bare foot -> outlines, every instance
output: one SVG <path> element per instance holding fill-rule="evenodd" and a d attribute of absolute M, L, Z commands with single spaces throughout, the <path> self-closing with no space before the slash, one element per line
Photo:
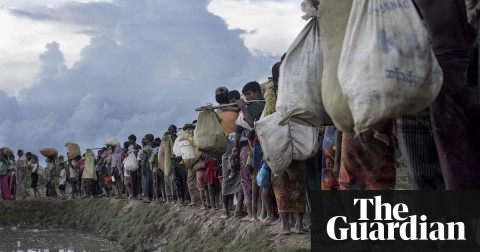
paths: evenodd
<path fill-rule="evenodd" d="M 297 230 L 296 228 L 292 231 L 296 234 L 304 234 L 304 231 L 302 230 Z"/>
<path fill-rule="evenodd" d="M 245 221 L 243 222 L 250 221 L 251 217 L 247 216 L 241 219 L 239 220 L 241 221 Z"/>
<path fill-rule="evenodd" d="M 263 223 L 268 225 L 272 225 L 276 223 L 274 223 L 275 221 L 275 219 L 271 217 L 267 217 L 262 220 L 260 221 Z"/>
<path fill-rule="evenodd" d="M 303 225 L 301 226 L 297 224 L 296 224 L 293 230 L 294 233 L 298 234 L 302 234 L 304 233 L 303 229 Z"/>

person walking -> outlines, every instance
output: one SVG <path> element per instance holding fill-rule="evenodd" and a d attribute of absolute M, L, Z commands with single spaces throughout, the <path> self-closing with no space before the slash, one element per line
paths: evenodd
<path fill-rule="evenodd" d="M 16 176 L 17 182 L 17 189 L 18 189 L 20 193 L 20 198 L 21 196 L 24 200 L 26 197 L 26 181 L 27 167 L 28 165 L 26 156 L 24 155 L 24 151 L 20 149 L 20 150 L 17 151 L 18 156 L 18 160 L 16 162 L 17 172 Z"/>
<path fill-rule="evenodd" d="M 8 161 L 6 157 L 3 153 L 0 153 L 0 185 L 1 195 L 3 200 L 7 200 L 10 199 L 10 192 L 8 184 L 8 173 L 9 165 Z"/>

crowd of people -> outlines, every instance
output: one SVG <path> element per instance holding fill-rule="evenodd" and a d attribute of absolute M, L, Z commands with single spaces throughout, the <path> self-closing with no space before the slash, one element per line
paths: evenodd
<path fill-rule="evenodd" d="M 272 76 L 261 84 L 255 81 L 246 83 L 241 91 L 220 87 L 215 90 L 216 109 L 226 140 L 226 150 L 223 155 L 213 156 L 198 152 L 194 159 L 184 159 L 173 150 L 179 136 L 195 147 L 194 138 L 197 120 L 187 123 L 181 128 L 171 125 L 164 134 L 156 137 L 152 134 L 145 135 L 137 145 L 137 136 L 131 134 L 121 147 L 120 143 L 111 142 L 94 154 L 92 150 L 68 160 L 47 158 L 46 177 L 47 196 L 57 197 L 55 177 L 59 176 L 59 186 L 61 197 L 65 198 L 67 183 L 71 186 L 70 198 L 81 198 L 107 196 L 126 197 L 133 200 L 189 206 L 222 211 L 221 219 L 238 218 L 242 221 L 270 223 L 281 220 L 281 234 L 302 233 L 307 229 L 302 220 L 312 200 L 310 190 L 395 190 L 398 147 L 401 151 L 409 176 L 410 187 L 414 189 L 478 189 L 480 182 L 478 168 L 480 143 L 478 131 L 479 120 L 478 95 L 472 88 L 479 83 L 474 81 L 469 66 L 474 65 L 469 53 L 474 50 L 473 43 L 474 33 L 463 34 L 464 40 L 452 41 L 444 38 L 446 32 L 466 30 L 456 27 L 469 25 L 466 18 L 450 17 L 460 22 L 452 22 L 444 29 L 434 29 L 443 26 L 438 23 L 440 8 L 433 14 L 426 1 L 416 1 L 425 23 L 430 27 L 433 50 L 443 71 L 443 89 L 431 107 L 414 115 L 407 115 L 386 121 L 375 128 L 362 133 L 360 137 L 351 132 L 343 132 L 333 124 L 319 128 L 318 141 L 321 147 L 317 153 L 307 160 L 294 160 L 282 174 L 275 174 L 268 167 L 262 149 L 270 146 L 262 145 L 257 134 L 255 122 L 276 112 L 279 85 L 282 85 L 280 70 L 285 56 L 271 67 Z M 12 152 L 1 154 L 0 185 L 3 199 L 15 199 L 15 195 L 26 198 L 25 184 L 27 173 L 31 173 L 31 185 L 35 197 L 41 195 L 37 189 L 38 177 L 38 156 L 18 150 L 16 161 Z M 319 11 L 325 16 L 337 15 L 335 11 L 326 13 L 330 9 L 351 7 L 353 1 L 342 1 L 343 5 L 335 3 L 331 7 L 327 1 L 320 3 Z M 459 13 L 465 13 L 464 1 L 451 1 L 451 5 L 445 4 L 444 14 L 453 8 Z M 334 61 L 324 61 L 324 69 L 337 68 L 339 54 Z M 335 24 L 323 22 L 324 30 L 332 29 Z M 458 93 L 470 97 L 467 104 Z M 337 71 L 322 73 L 336 77 Z M 135 165 L 128 161 L 132 154 L 135 158 Z M 458 48 L 445 51 L 441 48 Z M 346 26 L 347 15 L 342 22 Z"/>

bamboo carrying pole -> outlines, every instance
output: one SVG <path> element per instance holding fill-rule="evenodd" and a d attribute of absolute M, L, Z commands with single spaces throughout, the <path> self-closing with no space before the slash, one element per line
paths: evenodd
<path fill-rule="evenodd" d="M 217 109 L 219 108 L 233 106 L 238 107 L 238 104 L 236 103 L 229 103 L 231 104 L 226 104 L 214 106 L 211 105 L 203 106 L 199 108 L 195 109 L 195 111 L 201 111 L 211 109 Z M 252 100 L 250 101 L 245 101 L 246 104 L 248 104 L 256 102 L 265 102 L 265 100 Z"/>

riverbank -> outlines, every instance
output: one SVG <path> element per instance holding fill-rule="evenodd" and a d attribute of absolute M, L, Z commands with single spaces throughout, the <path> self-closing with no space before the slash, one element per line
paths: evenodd
<path fill-rule="evenodd" d="M 146 204 L 141 202 L 110 198 L 75 200 L 65 200 L 43 198 L 0 202 L 0 225 L 21 228 L 62 228 L 82 231 L 103 238 L 117 242 L 127 251 L 272 251 L 308 251 L 310 247 L 310 233 L 300 235 L 294 234 L 281 236 L 274 233 L 280 224 L 266 225 L 259 223 L 242 222 L 233 218 L 225 220 L 219 219 L 221 211 L 206 211 L 193 207 L 177 207 L 172 205 L 158 204 Z"/>

